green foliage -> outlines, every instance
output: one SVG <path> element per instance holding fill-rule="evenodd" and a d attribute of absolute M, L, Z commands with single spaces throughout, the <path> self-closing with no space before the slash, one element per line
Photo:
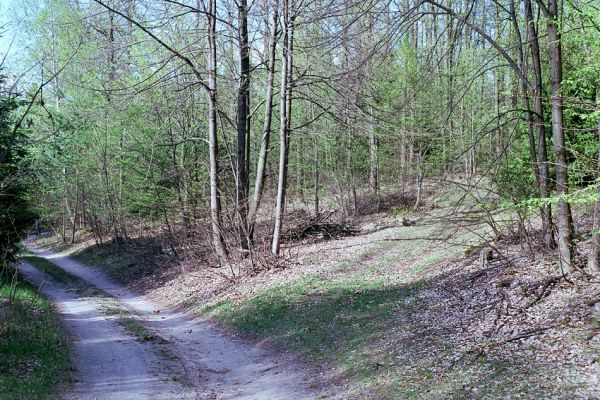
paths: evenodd
<path fill-rule="evenodd" d="M 423 4 L 414 10 L 422 18 L 416 27 L 408 19 L 399 32 L 393 27 L 408 10 L 386 8 L 382 2 L 374 2 L 367 13 L 360 1 L 347 7 L 347 15 L 374 15 L 371 21 L 361 16 L 351 21 L 336 15 L 312 19 L 310 7 L 298 10 L 298 20 L 307 23 L 294 34 L 299 45 L 294 54 L 294 89 L 288 177 L 289 193 L 309 206 L 315 191 L 329 207 L 351 212 L 353 200 L 368 185 L 372 163 L 377 163 L 379 186 L 410 189 L 421 177 L 463 179 L 484 177 L 491 180 L 495 190 L 511 203 L 539 197 L 529 157 L 524 97 L 517 74 L 493 45 L 467 26 L 436 14 Z M 30 133 L 35 144 L 28 150 L 36 174 L 29 181 L 27 197 L 47 223 L 65 236 L 78 223 L 101 240 L 109 236 L 128 237 L 135 227 L 170 224 L 174 232 L 182 225 L 193 231 L 193 221 L 204 221 L 208 211 L 207 97 L 187 66 L 126 20 L 86 2 L 76 9 L 66 0 L 48 0 L 29 5 L 26 24 L 32 43 L 24 61 L 44 65 L 46 74 L 66 65 L 60 76 L 44 89 L 45 106 L 33 108 Z M 564 124 L 569 162 L 569 185 L 580 189 L 594 182 L 599 149 L 597 137 L 600 40 L 597 9 L 584 3 L 576 8 L 566 4 L 562 20 Z M 235 205 L 235 126 L 238 73 L 237 46 L 218 33 L 219 182 L 224 220 L 232 222 Z M 189 29 L 197 29 L 197 17 L 175 6 L 159 10 L 143 1 L 126 10 L 143 24 L 150 14 L 166 28 L 157 34 L 178 49 L 186 49 L 201 76 L 206 76 L 203 32 L 189 36 Z M 460 1 L 452 5 L 460 15 L 467 15 L 518 63 L 517 38 L 505 3 L 480 8 L 469 14 Z M 250 182 L 254 177 L 257 150 L 262 140 L 262 117 L 265 107 L 266 55 L 262 49 L 252 61 L 250 148 Z M 550 182 L 554 181 L 546 20 L 535 20 L 541 47 L 543 113 L 550 166 Z M 275 187 L 277 171 L 278 94 L 275 95 L 266 189 Z M 253 48 L 262 48 L 268 15 L 256 15 Z M 524 40 L 527 36 L 522 15 L 515 21 Z M 279 45 L 275 81 L 279 80 L 281 58 Z M 376 138 L 376 157 L 372 157 L 370 139 Z M 116 35 L 107 35 L 107 27 L 113 28 Z M 525 42 L 521 50 L 530 54 Z"/>
<path fill-rule="evenodd" d="M 15 128 L 13 120 L 14 116 L 13 112 L 18 108 L 19 102 L 11 93 L 7 93 L 3 87 L 3 79 L 0 75 L 0 271 L 4 270 L 7 264 L 15 260 L 18 251 L 19 243 L 32 220 L 33 216 L 24 200 L 25 190 L 23 183 L 23 177 L 25 173 L 24 161 L 26 150 L 22 130 Z"/>
<path fill-rule="evenodd" d="M 569 15 L 571 24 L 577 29 L 564 36 L 564 46 L 565 62 L 563 83 L 561 89 L 565 105 L 564 111 L 567 145 L 570 157 L 570 184 L 574 186 L 584 186 L 593 183 L 597 173 L 597 163 L 599 151 L 598 123 L 600 119 L 600 110 L 598 106 L 600 102 L 600 32 L 596 29 L 584 29 L 583 27 L 591 23 L 599 24 L 600 20 L 597 10 L 586 5 Z"/>
<path fill-rule="evenodd" d="M 556 205 L 561 200 L 562 200 L 573 205 L 584 204 L 592 204 L 600 199 L 600 193 L 598 189 L 600 182 L 597 181 L 596 184 L 587 186 L 581 189 L 573 191 L 567 194 L 550 196 L 546 198 L 542 198 L 533 196 L 520 201 L 517 203 L 505 200 L 499 203 L 499 206 L 506 209 L 527 209 L 534 210 L 546 205 Z"/>
<path fill-rule="evenodd" d="M 520 139 L 514 141 L 510 152 L 504 160 L 499 164 L 495 181 L 498 187 L 499 193 L 505 198 L 513 200 L 520 201 L 538 196 L 535 178 L 532 173 L 531 162 L 529 156 L 529 145 L 527 137 L 522 135 Z"/>

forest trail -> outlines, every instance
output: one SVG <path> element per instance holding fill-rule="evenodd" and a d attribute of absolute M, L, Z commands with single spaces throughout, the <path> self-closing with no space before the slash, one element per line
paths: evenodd
<path fill-rule="evenodd" d="M 112 281 L 99 270 L 85 266 L 61 254 L 28 245 L 29 251 L 43 258 L 105 293 L 115 298 L 121 306 L 134 313 L 144 326 L 162 340 L 139 342 L 117 323 L 102 315 L 95 298 L 84 298 L 55 283 L 29 264 L 23 263 L 22 273 L 56 304 L 67 326 L 75 337 L 76 383 L 74 398 L 79 399 L 126 399 L 130 398 L 175 399 L 195 398 L 216 400 L 226 399 L 271 400 L 313 399 L 317 396 L 308 388 L 309 384 L 299 371 L 272 356 L 265 350 L 225 336 L 204 321 L 199 321 L 184 313 L 171 310 L 141 296 Z M 175 382 L 183 369 L 185 385 Z"/>
<path fill-rule="evenodd" d="M 167 366 L 152 350 L 149 343 L 139 342 L 115 321 L 103 314 L 100 309 L 100 304 L 93 299 L 81 296 L 65 286 L 57 283 L 28 263 L 21 263 L 20 272 L 55 304 L 65 326 L 73 338 L 73 357 L 76 371 L 74 375 L 75 386 L 73 391 L 63 398 L 72 399 L 189 399 L 196 398 L 190 389 L 172 381 L 168 374 L 171 366 Z"/>

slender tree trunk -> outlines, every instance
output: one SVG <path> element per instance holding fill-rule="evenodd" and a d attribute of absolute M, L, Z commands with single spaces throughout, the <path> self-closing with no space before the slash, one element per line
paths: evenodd
<path fill-rule="evenodd" d="M 573 258 L 574 244 L 572 240 L 573 230 L 570 206 L 562 197 L 568 193 L 568 171 L 563 124 L 563 108 L 560 90 L 562 82 L 562 67 L 561 39 L 558 29 L 559 20 L 558 15 L 558 0 L 549 0 L 548 7 L 545 11 L 548 24 L 547 28 L 548 32 L 550 63 L 552 126 L 553 141 L 555 156 L 556 184 L 557 192 L 560 197 L 557 206 L 558 246 L 561 263 L 566 269 L 574 270 Z"/>
<path fill-rule="evenodd" d="M 249 114 L 250 62 L 248 36 L 247 0 L 239 0 L 238 6 L 238 10 L 240 54 L 240 75 L 239 88 L 237 102 L 237 142 L 236 185 L 238 222 L 239 238 L 242 249 L 249 249 L 247 226 L 247 182 L 247 167 L 248 137 L 249 129 L 248 120 Z"/>
<path fill-rule="evenodd" d="M 534 76 L 533 103 L 533 118 L 536 131 L 537 145 L 537 155 L 539 175 L 539 193 L 541 198 L 547 198 L 549 195 L 549 188 L 550 180 L 546 141 L 546 136 L 544 130 L 544 122 L 542 96 L 542 75 L 539 42 L 537 32 L 534 25 L 532 8 L 530 0 L 524 0 L 525 15 L 525 19 L 527 26 L 527 36 L 530 46 Z M 544 205 L 541 210 L 542 227 L 544 242 L 549 248 L 554 245 L 554 239 L 552 221 L 552 213 L 550 205 Z"/>
<path fill-rule="evenodd" d="M 496 114 L 500 117 L 504 101 L 503 97 L 504 81 L 504 68 L 496 68 L 494 71 L 496 88 Z M 495 138 L 490 133 L 490 154 L 494 157 L 500 157 L 503 150 L 503 129 L 501 125 L 501 120 L 498 116 L 495 133 L 497 134 Z M 519 28 L 516 21 L 516 16 L 514 7 L 514 0 L 510 0 L 510 13 L 516 38 L 517 51 L 519 55 L 520 66 L 522 69 L 524 65 L 523 58 L 523 54 L 521 37 Z M 496 3 L 494 6 L 494 25 L 497 32 L 501 32 L 501 25 L 500 8 Z M 533 136 L 533 131 L 529 122 L 530 117 L 530 113 L 526 111 L 526 118 L 528 122 L 529 134 L 530 140 Z M 530 148 L 530 155 L 535 153 L 534 148 Z M 527 86 L 520 80 L 522 88 Z M 529 108 L 529 101 L 526 101 L 526 107 Z M 526 90 L 522 93 L 526 96 Z M 539 175 L 535 174 L 536 178 Z"/>
<path fill-rule="evenodd" d="M 591 237 L 591 243 L 590 252 L 588 256 L 588 266 L 591 272 L 600 272 L 600 183 L 597 181 L 596 183 L 598 187 L 597 192 L 599 199 L 595 203 L 593 217 L 593 225 Z M 597 169 L 597 180 L 600 179 L 600 153 L 599 155 Z M 599 144 L 600 146 L 600 121 L 599 119 L 597 129 Z"/>
<path fill-rule="evenodd" d="M 209 162 L 210 166 L 209 170 L 210 180 L 210 210 L 214 250 L 221 263 L 227 263 L 227 255 L 221 227 L 221 215 L 220 192 L 218 182 L 218 149 L 217 126 L 217 64 L 216 41 L 216 0 L 209 0 L 207 8 L 207 36 L 209 52 L 207 56 L 209 78 L 208 83 L 209 111 L 208 121 L 209 145 Z"/>
<path fill-rule="evenodd" d="M 371 189 L 374 194 L 377 194 L 379 190 L 378 173 L 378 139 L 375 132 L 375 125 L 376 123 L 375 118 L 373 115 L 373 109 L 371 106 L 371 123 L 369 129 L 369 158 L 370 162 L 369 175 L 369 184 Z"/>
<path fill-rule="evenodd" d="M 62 214 L 62 223 L 61 234 L 63 243 L 66 243 L 66 234 L 67 214 L 68 212 L 70 218 L 71 213 L 70 208 L 68 202 L 68 193 L 66 177 L 66 168 L 62 169 L 64 181 L 63 194 L 63 203 L 62 207 L 63 209 Z"/>
<path fill-rule="evenodd" d="M 105 185 L 106 197 L 108 201 L 110 213 L 110 219 L 113 231 L 115 247 L 117 252 L 120 250 L 120 237 L 117 224 L 114 202 L 111 194 L 110 185 L 110 181 L 108 167 L 108 144 L 106 141 L 106 132 L 105 135 L 105 142 L 103 148 L 103 157 L 102 166 L 103 174 Z"/>
<path fill-rule="evenodd" d="M 417 190 L 415 203 L 413 207 L 414 210 L 417 210 L 420 205 L 421 201 L 422 193 L 423 171 L 423 167 L 422 163 L 424 155 L 422 153 L 422 145 L 419 141 L 417 145 L 416 164 L 416 170 L 415 183 Z"/>
<path fill-rule="evenodd" d="M 280 150 L 279 173 L 276 206 L 274 231 L 272 245 L 272 253 L 278 256 L 280 249 L 280 239 L 283 220 L 283 211 L 285 204 L 285 198 L 287 181 L 288 157 L 291 122 L 292 72 L 293 58 L 294 8 L 294 0 L 283 0 L 284 32 L 284 38 L 280 102 Z"/>
<path fill-rule="evenodd" d="M 376 131 L 377 121 L 374 113 L 375 111 L 372 104 L 369 106 L 370 122 L 368 130 L 369 150 L 369 185 L 373 194 L 378 194 L 379 190 L 379 178 L 378 174 L 379 170 L 378 155 L 378 147 L 379 143 Z M 368 35 L 367 36 L 367 51 L 370 51 L 375 42 L 373 17 L 369 13 L 367 24 Z M 368 60 L 366 64 L 366 73 L 367 77 L 373 75 L 373 70 L 371 60 Z M 366 85 L 363 81 L 360 85 Z M 369 92 L 370 97 L 375 98 Z"/>
<path fill-rule="evenodd" d="M 541 86 L 541 72 L 539 62 L 539 48 L 537 34 L 531 20 L 531 7 L 529 0 L 525 0 L 524 8 L 526 9 L 526 42 L 531 43 L 530 47 L 533 55 L 535 81 L 533 92 L 536 111 L 532 111 L 530 102 L 529 89 L 524 80 L 519 79 L 526 111 L 525 116 L 528 129 L 530 158 L 533 173 L 535 177 L 539 195 L 542 199 L 548 197 L 548 173 L 545 137 L 544 131 L 541 98 L 537 89 Z M 514 0 L 511 0 L 511 16 L 518 49 L 519 65 L 523 71 L 527 70 L 525 53 L 521 34 L 518 24 L 518 20 Z M 540 210 L 540 215 L 542 222 L 542 232 L 545 244 L 550 247 L 552 243 L 551 214 L 550 205 L 543 205 Z M 541 141 L 543 146 L 535 143 Z M 543 159 L 542 163 L 539 158 Z"/>
<path fill-rule="evenodd" d="M 296 196 L 301 202 L 305 202 L 304 189 L 303 191 L 304 179 L 304 164 L 303 153 L 305 149 L 303 147 L 303 138 L 302 134 L 297 136 L 296 155 Z"/>
<path fill-rule="evenodd" d="M 76 234 L 77 226 L 76 224 L 78 219 L 79 213 L 80 204 L 79 191 L 79 184 L 78 173 L 76 169 L 76 173 L 75 200 L 75 209 L 71 222 L 71 237 L 70 244 L 74 244 L 75 242 L 75 238 Z"/>
<path fill-rule="evenodd" d="M 319 182 L 320 174 L 319 163 L 319 159 L 318 142 L 316 134 L 314 140 L 314 171 L 314 213 L 315 217 L 319 215 Z"/>
<path fill-rule="evenodd" d="M 278 18 L 279 0 L 274 0 L 273 9 L 273 31 L 269 47 L 269 56 L 267 84 L 264 123 L 257 167 L 254 192 L 248 215 L 249 233 L 250 240 L 253 240 L 254 229 L 258 210 L 262 197 L 266 173 L 266 167 L 269 149 L 273 109 L 273 103 L 274 81 L 276 58 L 276 50 L 279 32 L 278 31 Z"/>

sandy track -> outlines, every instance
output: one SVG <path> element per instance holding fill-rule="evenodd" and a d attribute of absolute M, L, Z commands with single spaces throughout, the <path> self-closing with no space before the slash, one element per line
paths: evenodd
<path fill-rule="evenodd" d="M 159 357 L 149 343 L 141 342 L 127 332 L 114 320 L 101 312 L 99 303 L 93 299 L 82 297 L 66 287 L 56 283 L 29 264 L 24 263 L 19 267 L 22 274 L 55 304 L 65 326 L 73 338 L 73 352 L 76 370 L 74 391 L 60 398 L 76 399 L 191 399 L 196 397 L 192 390 L 171 380 L 172 365 Z"/>
<path fill-rule="evenodd" d="M 264 350 L 225 336 L 203 321 L 195 319 L 186 314 L 169 309 L 131 291 L 111 280 L 99 270 L 85 266 L 62 254 L 53 253 L 47 250 L 30 246 L 29 250 L 117 299 L 123 305 L 138 315 L 146 327 L 165 340 L 166 344 L 185 374 L 187 383 L 195 389 L 196 398 L 205 399 L 280 400 L 315 399 L 318 395 L 308 388 L 309 382 L 299 370 L 276 359 Z M 75 351 L 81 365 L 79 378 L 83 382 L 97 381 L 93 386 L 115 386 L 114 396 L 98 397 L 119 399 L 136 398 L 143 399 L 145 391 L 152 393 L 156 386 L 164 387 L 165 394 L 158 392 L 148 398 L 188 398 L 189 394 L 184 389 L 158 375 L 154 381 L 147 381 L 146 375 L 142 374 L 137 378 L 137 369 L 144 367 L 150 371 L 153 365 L 161 366 L 161 360 L 151 357 L 152 351 L 141 351 L 144 346 L 159 346 L 152 343 L 141 344 L 131 339 L 118 341 L 112 338 L 127 336 L 117 325 L 105 331 L 79 326 L 80 331 L 86 329 L 94 332 L 97 342 L 98 354 Z M 106 367 L 98 368 L 99 361 L 94 358 L 111 358 L 102 348 L 114 342 L 123 347 L 122 351 L 125 355 L 129 352 L 139 353 L 140 360 L 136 361 L 131 369 L 124 363 L 120 374 Z M 70 295 L 69 302 L 74 297 L 55 284 L 44 286 L 43 291 L 61 307 L 60 298 Z M 31 266 L 24 266 L 26 275 L 31 279 L 34 274 Z M 162 360 L 163 371 L 174 367 Z M 74 329 L 75 336 L 85 333 Z M 178 393 L 175 397 L 169 397 L 174 390 Z M 90 385 L 78 385 L 91 389 Z M 100 318 L 95 312 L 93 319 Z"/>

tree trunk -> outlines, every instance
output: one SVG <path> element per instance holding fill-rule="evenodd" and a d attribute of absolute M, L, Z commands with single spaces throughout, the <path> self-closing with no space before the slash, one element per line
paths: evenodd
<path fill-rule="evenodd" d="M 248 216 L 248 221 L 249 227 L 248 229 L 250 241 L 253 240 L 254 229 L 258 210 L 262 197 L 266 172 L 266 167 L 269 149 L 273 108 L 274 77 L 275 73 L 276 54 L 276 50 L 278 38 L 278 18 L 279 0 L 274 0 L 273 9 L 273 32 L 270 43 L 269 50 L 269 58 L 268 71 L 264 123 L 257 167 L 254 192 Z"/>
<path fill-rule="evenodd" d="M 240 69 L 239 88 L 237 102 L 237 145 L 236 180 L 236 202 L 237 206 L 239 238 L 242 249 L 249 249 L 247 226 L 247 160 L 249 125 L 248 126 L 249 108 L 249 94 L 250 62 L 248 38 L 247 7 L 247 0 L 240 0 L 238 4 L 240 59 Z"/>
<path fill-rule="evenodd" d="M 423 166 L 422 164 L 424 155 L 422 153 L 422 145 L 419 141 L 417 145 L 416 164 L 416 170 L 415 183 L 417 190 L 415 203 L 412 210 L 417 210 L 420 205 L 421 201 L 422 193 L 423 171 Z"/>
<path fill-rule="evenodd" d="M 370 187 L 373 193 L 377 194 L 379 189 L 378 174 L 378 141 L 377 137 L 375 133 L 375 118 L 373 115 L 373 109 L 371 106 L 371 125 L 369 128 L 369 157 L 370 161 L 369 176 L 369 181 Z"/>
<path fill-rule="evenodd" d="M 529 0 L 525 0 L 524 4 L 526 25 L 527 25 L 526 43 L 530 43 L 533 63 L 535 80 L 533 88 L 534 104 L 535 111 L 531 109 L 529 89 L 524 80 L 520 79 L 520 87 L 523 94 L 526 113 L 525 116 L 528 129 L 530 157 L 532 169 L 535 177 L 539 196 L 546 199 L 549 195 L 548 190 L 549 181 L 545 137 L 543 122 L 543 109 L 541 101 L 541 66 L 539 62 L 539 45 L 536 31 L 531 17 L 531 6 Z M 540 210 L 540 215 L 542 223 L 542 234 L 544 242 L 548 247 L 552 246 L 553 236 L 551 225 L 551 210 L 550 205 L 543 205 Z M 511 0 L 511 17 L 518 47 L 519 63 L 523 71 L 527 69 L 525 55 L 514 2 Z"/>
<path fill-rule="evenodd" d="M 79 195 L 79 181 L 77 175 L 76 175 L 75 198 L 75 211 L 72 217 L 71 222 L 71 235 L 70 244 L 74 244 L 75 243 L 75 239 L 77 227 L 76 223 L 79 215 L 79 208 L 80 204 Z"/>
<path fill-rule="evenodd" d="M 572 239 L 573 231 L 570 206 L 562 197 L 568 193 L 568 171 L 563 124 L 563 108 L 560 90 L 562 82 L 562 66 L 561 39 L 558 30 L 558 0 L 549 0 L 547 9 L 544 9 L 548 24 L 547 28 L 548 32 L 550 63 L 552 126 L 553 141 L 555 156 L 556 184 L 557 192 L 560 197 L 557 206 L 558 246 L 560 259 L 563 266 L 571 271 L 574 269 L 573 258 L 574 245 Z"/>
<path fill-rule="evenodd" d="M 600 198 L 594 204 L 593 225 L 591 239 L 591 246 L 588 258 L 588 267 L 591 272 L 600 272 Z M 597 169 L 597 180 L 600 178 L 600 153 L 599 155 Z M 599 142 L 600 145 L 600 121 L 599 119 L 597 130 Z M 597 181 L 596 184 L 598 188 L 597 192 L 600 197 L 600 183 Z"/>
<path fill-rule="evenodd" d="M 209 162 L 210 166 L 209 170 L 210 180 L 210 211 L 212 228 L 213 244 L 215 252 L 221 263 L 227 263 L 227 255 L 221 227 L 221 213 L 220 194 L 218 182 L 218 149 L 217 126 L 217 94 L 216 27 L 216 0 L 209 0 L 207 8 L 207 37 L 209 50 L 207 55 L 209 80 L 208 81 L 209 113 L 208 119 L 209 147 Z"/>
<path fill-rule="evenodd" d="M 287 180 L 288 160 L 289 142 L 291 126 L 291 113 L 293 46 L 294 17 L 293 12 L 294 0 L 284 0 L 283 5 L 284 27 L 284 39 L 282 63 L 280 103 L 280 153 L 278 185 L 276 203 L 275 221 L 273 238 L 271 250 L 273 254 L 278 255 L 280 250 L 280 239 L 283 220 L 283 211 L 285 203 L 285 199 Z"/>
<path fill-rule="evenodd" d="M 549 195 L 549 178 L 548 161 L 546 139 L 544 128 L 543 106 L 542 99 L 542 72 L 541 67 L 539 42 L 537 32 L 534 25 L 532 8 L 530 0 L 524 0 L 525 15 L 525 19 L 527 26 L 527 36 L 530 46 L 534 76 L 533 103 L 533 118 L 536 131 L 537 147 L 537 156 L 539 175 L 539 193 L 541 198 L 547 198 Z M 549 248 L 554 245 L 551 205 L 544 205 L 541 210 L 542 227 L 544 242 Z"/>
<path fill-rule="evenodd" d="M 315 134 L 314 141 L 314 215 L 315 217 L 319 215 L 319 180 L 320 176 L 319 161 L 319 156 L 317 136 Z"/>

